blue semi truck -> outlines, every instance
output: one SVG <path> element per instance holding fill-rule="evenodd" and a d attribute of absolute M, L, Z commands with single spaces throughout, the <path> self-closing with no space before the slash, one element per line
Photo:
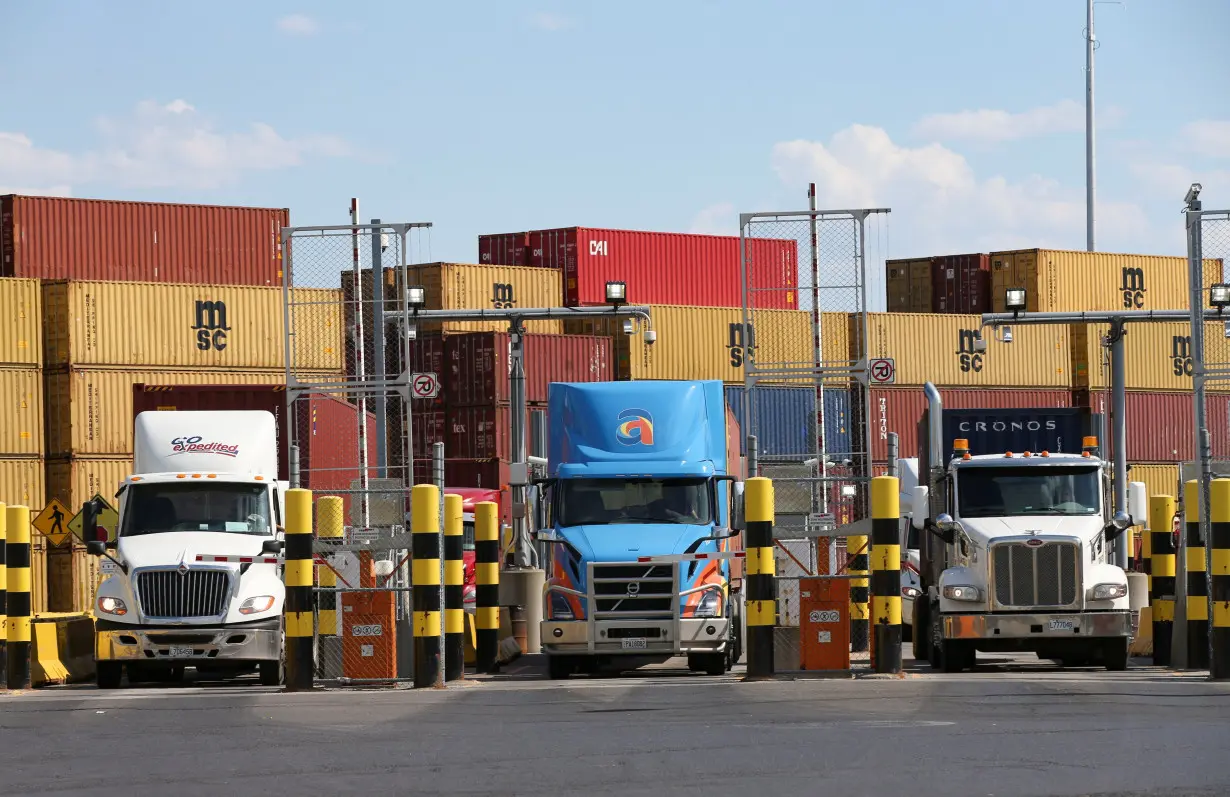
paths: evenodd
<path fill-rule="evenodd" d="M 742 545 L 742 493 L 745 463 L 740 456 L 740 427 L 726 404 L 721 381 L 642 381 L 598 383 L 554 383 L 549 386 L 548 411 L 553 432 L 548 451 L 547 477 L 536 482 L 539 493 L 538 541 L 544 543 L 546 576 L 541 639 L 551 678 L 566 678 L 574 672 L 590 672 L 613 660 L 632 666 L 687 655 L 689 668 L 713 675 L 725 674 L 740 658 L 745 636 Z"/>

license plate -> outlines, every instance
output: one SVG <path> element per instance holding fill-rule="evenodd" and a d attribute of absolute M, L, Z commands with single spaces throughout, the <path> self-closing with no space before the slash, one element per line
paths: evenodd
<path fill-rule="evenodd" d="M 645 638 L 626 638 L 622 640 L 622 649 L 629 650 L 643 650 L 647 648 L 647 642 Z"/>
<path fill-rule="evenodd" d="M 1074 628 L 1074 621 L 1069 619 L 1053 619 L 1049 621 L 1049 631 L 1072 631 Z"/>
<path fill-rule="evenodd" d="M 190 647 L 181 647 L 173 646 L 169 648 L 169 656 L 173 658 L 190 658 L 194 656 L 194 649 Z"/>

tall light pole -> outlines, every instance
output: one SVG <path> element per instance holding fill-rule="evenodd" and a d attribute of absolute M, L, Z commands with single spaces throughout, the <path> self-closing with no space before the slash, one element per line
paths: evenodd
<path fill-rule="evenodd" d="M 1094 29 L 1094 0 L 1087 0 L 1087 24 L 1085 33 L 1086 45 L 1086 178 L 1087 200 L 1087 251 L 1095 252 L 1095 164 L 1094 143 L 1095 139 L 1094 106 L 1094 51 L 1096 47 L 1096 39 Z"/>

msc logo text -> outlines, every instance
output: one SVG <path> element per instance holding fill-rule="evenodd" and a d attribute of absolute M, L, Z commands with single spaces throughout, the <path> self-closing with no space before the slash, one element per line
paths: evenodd
<path fill-rule="evenodd" d="M 494 309 L 507 309 L 515 307 L 516 302 L 513 285 L 506 283 L 493 283 L 491 302 Z"/>
<path fill-rule="evenodd" d="M 984 354 L 975 350 L 974 343 L 977 338 L 976 330 L 960 329 L 958 335 L 958 349 L 956 353 L 959 367 L 962 372 L 970 372 L 979 373 L 983 370 L 984 362 Z"/>
<path fill-rule="evenodd" d="M 726 346 L 729 356 L 729 365 L 736 368 L 743 367 L 745 363 L 750 360 L 754 363 L 754 354 L 756 347 L 754 328 L 751 324 L 745 325 L 741 323 L 730 323 L 728 329 L 728 340 Z"/>
<path fill-rule="evenodd" d="M 1191 350 L 1191 336 L 1172 336 L 1170 359 L 1173 375 L 1177 377 L 1189 377 L 1193 376 L 1194 365 Z"/>
<path fill-rule="evenodd" d="M 195 333 L 195 343 L 198 350 L 203 351 L 223 351 L 227 346 L 227 334 L 231 328 L 228 322 L 226 304 L 222 301 L 205 301 L 197 300 L 195 304 L 195 322 L 192 329 Z"/>
<path fill-rule="evenodd" d="M 1143 269 L 1136 267 L 1123 267 L 1121 280 L 1122 306 L 1127 309 L 1143 309 L 1145 305 L 1145 295 L 1147 291 Z"/>

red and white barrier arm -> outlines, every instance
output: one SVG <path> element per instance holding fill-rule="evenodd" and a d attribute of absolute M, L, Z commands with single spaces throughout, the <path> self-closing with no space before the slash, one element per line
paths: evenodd
<path fill-rule="evenodd" d="M 230 563 L 253 564 L 271 564 L 275 565 L 282 564 L 282 558 L 275 556 L 231 556 L 209 555 L 197 555 L 194 561 L 208 563 Z"/>
<path fill-rule="evenodd" d="M 746 555 L 744 551 L 738 552 L 712 553 L 681 554 L 676 555 L 654 556 L 640 557 L 636 558 L 637 563 L 666 563 L 700 561 L 715 560 L 744 559 Z"/>

